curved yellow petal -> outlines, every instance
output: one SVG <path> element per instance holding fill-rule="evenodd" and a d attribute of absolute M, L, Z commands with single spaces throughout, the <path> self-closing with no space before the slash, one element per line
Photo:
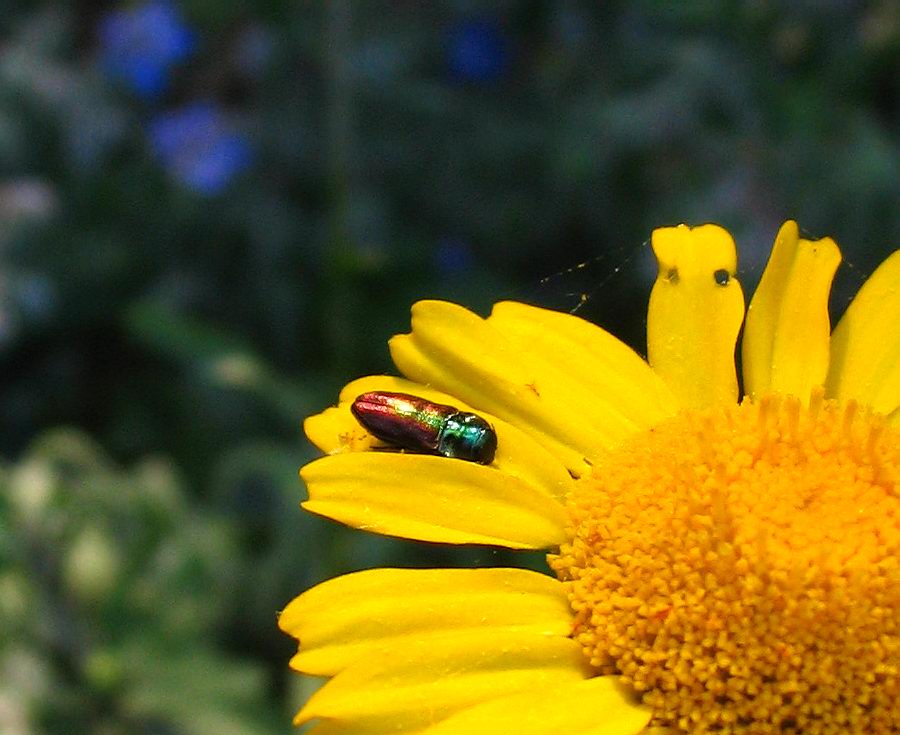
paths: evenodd
<path fill-rule="evenodd" d="M 293 721 L 299 725 L 316 718 L 355 725 L 361 733 L 380 726 L 384 732 L 415 732 L 460 710 L 490 699 L 521 691 L 538 691 L 567 682 L 577 681 L 590 676 L 579 645 L 569 638 L 490 629 L 479 631 L 469 631 L 439 640 L 427 639 L 409 642 L 400 655 L 395 651 L 383 652 L 358 660 L 335 676 L 313 695 Z"/>
<path fill-rule="evenodd" d="M 826 389 L 828 395 L 843 401 L 854 399 L 873 408 L 877 412 L 890 414 L 900 408 L 900 290 L 900 249 L 886 259 L 867 280 L 851 303 L 834 331 L 831 344 L 832 358 Z"/>
<path fill-rule="evenodd" d="M 590 441 L 582 441 L 557 423 L 553 411 L 549 411 L 525 396 L 519 409 L 531 409 L 532 416 L 516 417 L 507 412 L 507 421 L 523 428 L 551 453 L 576 477 L 584 475 L 590 471 L 591 462 L 585 455 L 594 453 L 594 448 L 589 446 Z M 464 393 L 469 393 L 459 379 L 453 377 L 453 372 L 442 365 L 443 361 L 430 355 L 415 342 L 411 334 L 394 336 L 389 343 L 392 359 L 401 371 L 417 380 L 421 380 L 434 384 L 442 383 L 443 390 Z M 497 403 L 509 393 L 499 391 L 493 401 L 490 397 L 483 397 L 484 405 L 478 402 L 480 397 L 472 392 L 467 397 L 469 403 L 476 403 L 480 409 L 489 410 L 495 415 L 504 408 Z M 513 395 L 507 401 L 514 402 L 517 396 Z M 526 385 L 524 390 L 532 390 Z"/>
<path fill-rule="evenodd" d="M 696 408 L 738 401 L 738 388 L 734 357 L 736 341 L 744 315 L 744 301 L 741 287 L 736 278 L 736 251 L 732 237 L 721 227 L 710 224 L 692 228 L 685 225 L 656 229 L 652 236 L 652 245 L 660 271 L 651 293 L 648 315 L 648 361 L 685 406 Z"/>
<path fill-rule="evenodd" d="M 387 452 L 366 452 L 331 455 L 307 464 L 300 472 L 309 492 L 309 500 L 301 504 L 305 509 L 363 530 L 411 539 L 456 544 L 484 544 L 518 548 L 541 549 L 556 546 L 565 539 L 566 514 L 563 506 L 544 491 L 515 477 L 475 463 L 432 456 Z"/>
<path fill-rule="evenodd" d="M 425 735 L 497 735 L 501 733 L 514 733 L 518 735 L 547 735 L 551 733 L 564 733 L 568 735 L 635 735 L 641 733 L 651 718 L 651 709 L 636 703 L 634 696 L 623 687 L 615 676 L 604 676 L 567 683 L 553 688 L 521 692 L 487 701 L 477 706 L 462 710 L 425 731 Z"/>
<path fill-rule="evenodd" d="M 389 344 L 393 360 L 401 371 L 413 380 L 436 387 L 525 430 L 551 451 L 568 469 L 577 474 L 586 473 L 590 463 L 584 460 L 627 436 L 633 429 L 625 422 L 613 420 L 608 413 L 593 404 L 581 389 L 568 378 L 564 367 L 545 364 L 523 355 L 516 345 L 483 319 L 460 306 L 446 302 L 424 301 L 414 305 L 412 311 L 412 333 L 393 337 Z"/>
<path fill-rule="evenodd" d="M 833 278 L 841 258 L 837 245 L 829 238 L 813 241 L 801 239 L 796 222 L 787 220 L 777 235 L 769 261 L 747 311 L 742 345 L 744 388 L 746 394 L 755 398 L 769 392 L 790 393 L 806 403 L 814 387 L 823 385 L 828 371 L 830 326 L 828 311 L 828 299 Z"/>
<path fill-rule="evenodd" d="M 540 308 L 516 302 L 502 302 L 495 305 L 487 322 L 516 344 L 521 353 L 533 355 L 531 359 L 564 366 L 570 380 L 579 384 L 589 400 L 618 417 L 624 418 L 636 429 L 650 426 L 677 412 L 678 404 L 668 387 L 640 356 L 626 344 L 598 326 L 573 315 Z"/>
<path fill-rule="evenodd" d="M 434 402 L 452 405 L 463 411 L 477 411 L 453 396 L 405 379 L 389 376 L 368 376 L 349 383 L 340 393 L 340 404 L 308 419 L 303 426 L 310 440 L 323 451 L 330 454 L 352 451 L 362 451 L 386 445 L 367 434 L 350 412 L 350 404 L 360 394 L 371 391 L 389 391 L 413 394 Z M 528 483 L 560 500 L 564 499 L 572 487 L 573 480 L 563 464 L 536 440 L 516 427 L 490 414 L 478 411 L 492 425 L 498 437 L 498 445 L 492 467 Z"/>
<path fill-rule="evenodd" d="M 367 451 L 375 447 L 384 447 L 383 443 L 371 436 L 354 418 L 350 412 L 348 404 L 327 408 L 320 413 L 307 417 L 303 423 L 304 432 L 309 440 L 320 450 L 328 454 L 347 452 Z"/>
<path fill-rule="evenodd" d="M 314 675 L 334 675 L 356 660 L 386 651 L 402 657 L 408 645 L 429 636 L 453 635 L 470 630 L 510 630 L 565 637 L 571 631 L 572 615 L 562 583 L 550 576 L 527 570 L 508 568 L 484 568 L 480 569 L 375 569 L 337 577 L 314 587 L 293 600 L 279 616 L 279 628 L 300 640 L 300 650 L 290 663 L 295 670 Z"/>

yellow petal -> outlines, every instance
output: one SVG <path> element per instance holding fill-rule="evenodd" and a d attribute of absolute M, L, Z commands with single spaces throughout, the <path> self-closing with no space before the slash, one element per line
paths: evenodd
<path fill-rule="evenodd" d="M 455 397 L 404 379 L 390 376 L 369 376 L 352 381 L 341 392 L 339 406 L 307 419 L 304 427 L 310 440 L 321 449 L 330 454 L 351 451 L 364 451 L 376 446 L 386 446 L 367 434 L 350 412 L 350 404 L 360 394 L 371 391 L 388 391 L 414 394 L 433 402 L 452 405 L 463 411 L 476 411 Z M 502 472 L 522 480 L 560 500 L 565 498 L 573 483 L 572 477 L 559 460 L 533 438 L 516 427 L 490 414 L 478 411 L 492 425 L 498 437 L 498 446 L 492 466 Z"/>
<path fill-rule="evenodd" d="M 330 407 L 318 414 L 307 417 L 304 422 L 303 428 L 307 437 L 317 448 L 326 453 L 332 454 L 355 451 L 366 451 L 375 446 L 383 446 L 383 444 L 370 435 L 366 431 L 353 417 L 349 409 L 349 404 L 335 407 Z"/>
<path fill-rule="evenodd" d="M 831 238 L 814 241 L 800 239 L 796 222 L 788 221 L 781 228 L 776 238 L 770 258 L 747 312 L 742 345 L 744 385 L 745 393 L 755 398 L 769 392 L 793 394 L 806 404 L 813 388 L 824 384 L 828 369 L 830 325 L 828 310 L 828 298 L 833 278 L 840 260 L 840 252 Z"/>
<path fill-rule="evenodd" d="M 554 412 L 545 408 L 523 394 L 521 408 L 530 409 L 533 415 L 515 417 L 508 411 L 506 417 L 509 422 L 523 428 L 558 459 L 576 477 L 589 473 L 591 462 L 584 455 L 595 452 L 592 448 L 569 433 L 555 421 Z M 415 379 L 441 385 L 444 390 L 468 394 L 468 402 L 477 404 L 481 410 L 490 410 L 494 416 L 504 409 L 497 403 L 505 397 L 499 390 L 495 400 L 470 393 L 453 374 L 453 370 L 445 367 L 441 359 L 430 355 L 415 342 L 412 335 L 397 335 L 391 339 L 389 344 L 393 360 L 400 370 Z M 506 400 L 512 402 L 517 399 L 514 395 Z"/>
<path fill-rule="evenodd" d="M 483 568 L 479 569 L 375 569 L 334 578 L 309 590 L 293 600 L 279 617 L 279 628 L 300 640 L 300 650 L 291 662 L 292 667 L 304 673 L 316 675 L 334 675 L 354 661 L 384 651 L 393 651 L 401 657 L 408 645 L 429 636 L 452 634 L 477 629 L 510 630 L 565 637 L 571 631 L 572 615 L 562 583 L 546 575 L 522 569 Z"/>
<path fill-rule="evenodd" d="M 552 686 L 583 679 L 590 675 L 579 645 L 570 638 L 488 629 L 465 632 L 438 640 L 428 638 L 411 642 L 399 653 L 392 649 L 358 660 L 339 673 L 314 694 L 294 720 L 296 725 L 316 718 L 355 725 L 361 732 L 380 726 L 384 732 L 413 732 L 474 704 L 519 691 L 540 691 Z"/>
<path fill-rule="evenodd" d="M 675 413 L 679 409 L 676 400 L 666 385 L 634 350 L 602 328 L 573 315 L 513 302 L 502 302 L 495 305 L 487 321 L 514 343 L 523 354 L 529 354 L 531 359 L 564 366 L 570 380 L 579 384 L 589 400 L 611 413 L 620 422 L 623 418 L 635 429 L 648 427 Z"/>
<path fill-rule="evenodd" d="M 870 406 L 877 412 L 890 414 L 900 408 L 900 290 L 900 251 L 895 251 L 871 275 L 847 309 L 831 337 L 832 362 L 827 383 L 827 395 L 843 401 L 853 399 Z"/>
<path fill-rule="evenodd" d="M 501 733 L 514 733 L 518 735 L 547 735 L 551 733 L 564 733 L 568 735 L 635 735 L 641 733 L 651 718 L 651 709 L 635 703 L 634 697 L 628 693 L 615 677 L 604 676 L 569 683 L 549 689 L 535 689 L 491 700 L 459 712 L 425 731 L 425 735 L 497 735 Z"/>
<path fill-rule="evenodd" d="M 395 336 L 390 342 L 392 358 L 401 371 L 413 380 L 434 386 L 525 430 L 551 451 L 569 469 L 577 474 L 584 474 L 590 465 L 584 458 L 596 455 L 599 449 L 615 443 L 632 431 L 627 424 L 610 420 L 610 416 L 592 402 L 582 389 L 569 378 L 565 368 L 530 360 L 506 337 L 480 317 L 457 305 L 439 301 L 422 301 L 412 308 L 412 334 Z"/>
<path fill-rule="evenodd" d="M 658 276 L 651 293 L 648 315 L 648 356 L 650 364 L 685 406 L 697 408 L 738 401 L 738 388 L 734 357 L 736 341 L 744 315 L 744 301 L 741 287 L 736 278 L 736 253 L 733 239 L 722 227 L 708 224 L 693 228 L 684 225 L 657 229 L 652 234 L 652 246 L 659 265 Z"/>
<path fill-rule="evenodd" d="M 363 530 L 417 540 L 459 544 L 485 544 L 519 548 L 542 549 L 556 546 L 565 539 L 566 514 L 563 506 L 549 495 L 530 484 L 496 469 L 464 461 L 432 456 L 397 453 L 366 452 L 332 455 L 310 463 L 300 471 L 309 491 L 309 500 L 302 504 L 307 510 Z"/>

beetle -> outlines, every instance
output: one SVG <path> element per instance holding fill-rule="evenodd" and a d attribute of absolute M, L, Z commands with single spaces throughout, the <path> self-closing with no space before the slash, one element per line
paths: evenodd
<path fill-rule="evenodd" d="M 369 433 L 391 445 L 417 452 L 461 459 L 486 465 L 493 461 L 497 447 L 497 436 L 492 426 L 483 418 L 473 413 L 462 411 L 451 405 L 434 403 L 412 394 L 383 391 L 374 391 L 360 394 L 351 404 L 351 411 L 356 419 Z"/>

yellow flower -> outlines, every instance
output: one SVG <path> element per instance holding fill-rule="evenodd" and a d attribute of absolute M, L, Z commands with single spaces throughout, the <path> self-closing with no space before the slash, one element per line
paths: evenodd
<path fill-rule="evenodd" d="M 303 468 L 308 510 L 370 532 L 434 542 L 548 550 L 552 576 L 519 569 L 378 569 L 339 577 L 303 593 L 284 609 L 279 626 L 301 642 L 291 666 L 302 673 L 331 678 L 297 714 L 297 724 L 316 720 L 315 735 L 374 735 L 378 733 L 583 735 L 649 733 L 900 734 L 900 250 L 887 259 L 867 281 L 832 334 L 826 302 L 841 255 L 832 239 L 801 240 L 795 222 L 781 228 L 763 278 L 746 314 L 732 237 L 718 226 L 663 228 L 652 234 L 660 271 L 649 300 L 647 362 L 609 333 L 576 317 L 516 303 L 498 303 L 486 320 L 448 302 L 419 302 L 412 310 L 412 332 L 391 339 L 391 356 L 405 379 L 380 376 L 360 379 L 345 387 L 338 406 L 306 420 L 306 435 L 328 455 Z M 476 412 L 494 426 L 499 446 L 491 465 L 407 452 L 367 451 L 377 444 L 349 413 L 352 399 L 366 391 L 399 391 Z M 742 401 L 734 350 L 742 325 Z"/>

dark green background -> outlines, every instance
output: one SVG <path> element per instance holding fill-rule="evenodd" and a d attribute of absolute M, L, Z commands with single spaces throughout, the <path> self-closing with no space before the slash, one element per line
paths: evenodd
<path fill-rule="evenodd" d="M 656 225 L 715 221 L 733 231 L 742 255 L 741 277 L 750 292 L 781 221 L 792 216 L 810 236 L 833 235 L 848 260 L 832 300 L 836 314 L 900 236 L 900 96 L 900 13 L 896 2 L 348 2 L 184 0 L 180 12 L 198 37 L 193 56 L 172 68 L 167 91 L 148 101 L 104 71 L 96 28 L 113 4 L 0 2 L 0 503 L 0 731 L 63 733 L 286 733 L 303 683 L 285 670 L 293 645 L 275 630 L 276 613 L 294 594 L 333 574 L 383 564 L 509 563 L 511 555 L 491 550 L 463 551 L 368 537 L 301 513 L 296 469 L 315 455 L 299 429 L 303 417 L 332 403 L 341 384 L 361 374 L 391 371 L 385 339 L 408 328 L 408 305 L 422 297 L 451 298 L 482 312 L 504 297 L 571 310 L 589 292 L 584 313 L 642 349 L 646 297 L 653 274 L 645 243 Z M 180 185 L 150 151 L 146 130 L 153 115 L 202 98 L 228 113 L 253 149 L 253 162 L 220 193 L 205 196 Z M 461 71 L 453 56 L 471 29 L 490 28 L 490 65 Z"/>

